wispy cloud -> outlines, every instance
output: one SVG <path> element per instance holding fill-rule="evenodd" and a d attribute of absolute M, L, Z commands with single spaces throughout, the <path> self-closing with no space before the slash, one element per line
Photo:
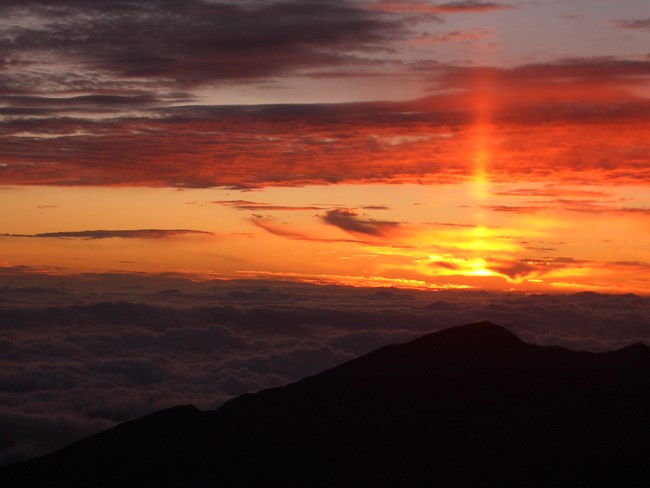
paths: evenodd
<path fill-rule="evenodd" d="M 529 197 L 554 197 L 563 198 L 570 197 L 593 198 L 603 198 L 612 197 L 611 193 L 601 191 L 569 188 L 546 186 L 542 188 L 518 188 L 506 190 L 499 190 L 492 192 L 496 196 Z"/>
<path fill-rule="evenodd" d="M 250 211 L 312 211 L 316 210 L 320 211 L 337 207 L 336 205 L 328 204 L 316 204 L 303 206 L 281 205 L 264 202 L 257 202 L 245 200 L 223 200 L 219 201 L 212 201 L 208 203 L 229 207 L 237 210 Z M 387 210 L 390 208 L 385 205 L 367 205 L 358 207 L 365 210 Z"/>
<path fill-rule="evenodd" d="M 650 30 L 650 18 L 642 18 L 644 19 L 624 20 L 615 20 L 614 23 L 615 26 L 627 29 L 635 29 Z"/>
<path fill-rule="evenodd" d="M 300 206 L 278 205 L 262 202 L 256 202 L 244 200 L 224 200 L 220 201 L 213 201 L 209 203 L 213 204 L 220 205 L 236 209 L 236 210 L 253 211 L 299 211 L 322 210 L 324 206 Z"/>
<path fill-rule="evenodd" d="M 532 213 L 537 212 L 544 209 L 544 207 L 531 205 L 527 206 L 522 206 L 500 205 L 486 205 L 482 207 L 492 211 L 499 212 L 527 213 Z"/>
<path fill-rule="evenodd" d="M 457 30 L 434 34 L 424 33 L 404 41 L 407 43 L 413 45 L 420 46 L 424 45 L 454 42 L 470 42 L 480 40 L 490 36 L 491 32 L 485 29 L 470 29 L 468 30 Z"/>
<path fill-rule="evenodd" d="M 486 205 L 482 207 L 495 212 L 508 212 L 525 214 L 551 210 L 558 211 L 599 214 L 606 213 L 624 215 L 650 215 L 650 208 L 646 207 L 641 207 L 621 206 L 619 202 L 577 199 L 559 199 L 543 201 L 532 201 L 527 205 Z"/>
<path fill-rule="evenodd" d="M 475 12 L 485 12 L 499 10 L 510 9 L 515 8 L 511 5 L 506 3 L 494 2 L 486 2 L 478 0 L 458 0 L 460 1 L 455 1 L 439 4 L 435 6 L 441 13 L 452 13 Z"/>
<path fill-rule="evenodd" d="M 464 89 L 472 96 L 481 93 L 490 94 L 495 110 L 502 106 L 522 106 L 541 105 L 552 101 L 560 105 L 565 104 L 576 107 L 577 102 L 605 106 L 615 100 L 629 103 L 642 100 L 631 88 L 647 86 L 650 78 L 650 63 L 642 60 L 629 60 L 606 58 L 568 59 L 552 62 L 522 65 L 508 69 L 488 67 L 449 67 L 431 66 L 432 80 L 438 88 L 453 89 Z M 462 100 L 462 94 L 457 100 Z"/>
<path fill-rule="evenodd" d="M 205 231 L 181 229 L 135 229 L 133 230 L 98 230 L 70 231 L 52 232 L 32 234 L 0 234 L 0 236 L 5 237 L 38 238 L 77 239 L 90 239 L 88 240 L 115 238 L 132 239 L 162 239 L 187 235 L 208 236 L 214 235 L 213 233 Z"/>
<path fill-rule="evenodd" d="M 279 224 L 272 219 L 259 215 L 255 215 L 250 220 L 253 224 L 271 234 L 289 239 L 319 242 L 343 242 L 359 244 L 365 243 L 361 240 L 343 239 L 337 239 L 322 237 L 316 235 L 312 235 L 295 229 L 287 225 Z"/>
<path fill-rule="evenodd" d="M 407 0 L 384 0 L 373 4 L 373 8 L 383 11 L 389 12 L 412 13 L 447 14 L 470 13 L 483 13 L 487 12 L 514 8 L 511 4 L 496 2 L 488 2 L 473 0 L 462 0 L 435 4 L 427 1 Z"/>

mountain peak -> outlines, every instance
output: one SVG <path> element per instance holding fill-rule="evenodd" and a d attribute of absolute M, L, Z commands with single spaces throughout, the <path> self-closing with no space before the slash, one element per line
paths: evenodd
<path fill-rule="evenodd" d="M 214 412 L 201 412 L 191 406 L 177 407 L 130 422 L 91 437 L 48 456 L 0 470 L 1 486 L 27 487 L 32 486 L 80 487 L 85 486 L 155 487 L 166 486 L 315 486 L 508 486 L 553 487 L 570 480 L 577 486 L 639 486 L 634 479 L 647 479 L 647 436 L 650 420 L 646 413 L 650 408 L 650 348 L 634 347 L 611 353 L 585 353 L 526 344 L 504 328 L 486 321 L 435 332 L 405 344 L 388 346 L 301 381 L 233 399 Z"/>
<path fill-rule="evenodd" d="M 522 341 L 514 334 L 504 327 L 488 321 L 483 321 L 475 323 L 443 329 L 442 330 L 430 333 L 411 342 L 424 341 L 474 341 L 478 342 L 485 341 L 489 341 L 489 343 L 498 342 L 521 343 Z"/>
<path fill-rule="evenodd" d="M 487 321 L 482 321 L 476 323 L 448 328 L 430 333 L 404 344 L 389 346 L 400 350 L 400 354 L 417 354 L 436 355 L 440 354 L 445 356 L 454 355 L 460 357 L 469 354 L 476 354 L 482 356 L 493 356 L 505 350 L 514 350 L 528 346 L 517 336 L 505 328 Z"/>

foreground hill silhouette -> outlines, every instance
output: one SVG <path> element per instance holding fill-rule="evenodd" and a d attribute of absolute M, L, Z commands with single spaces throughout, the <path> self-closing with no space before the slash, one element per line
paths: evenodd
<path fill-rule="evenodd" d="M 0 470 L 0 486 L 122 487 L 197 486 L 233 487 L 390 486 L 547 486 L 650 486 L 650 347 L 637 345 L 605 353 L 580 352 L 526 344 L 505 329 L 488 323 L 479 323 L 436 332 L 405 344 L 386 346 L 340 366 L 289 385 L 235 398 L 215 411 L 202 412 L 191 406 L 176 407 L 119 425 L 46 456 Z"/>

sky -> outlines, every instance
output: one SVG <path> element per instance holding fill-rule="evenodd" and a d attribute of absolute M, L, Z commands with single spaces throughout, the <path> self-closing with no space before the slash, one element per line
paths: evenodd
<path fill-rule="evenodd" d="M 215 408 L 232 396 L 292 382 L 389 343 L 406 341 L 435 330 L 485 320 L 501 324 L 528 342 L 596 352 L 650 340 L 650 9 L 647 0 L 529 0 L 523 1 L 319 0 L 0 0 L 0 307 L 0 465 L 39 455 L 122 421 L 175 405 L 192 403 L 203 409 Z"/>
<path fill-rule="evenodd" d="M 3 0 L 0 4 L 0 198 L 0 263 L 5 273 L 61 274 L 96 273 L 178 273 L 198 279 L 231 278 L 289 279 L 312 282 L 442 289 L 450 288 L 560 292 L 650 292 L 650 140 L 650 10 L 645 0 L 436 1 L 362 0 L 311 1 L 115 0 Z"/>

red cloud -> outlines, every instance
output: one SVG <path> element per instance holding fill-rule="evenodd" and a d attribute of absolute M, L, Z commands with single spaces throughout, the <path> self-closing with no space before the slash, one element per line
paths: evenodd
<path fill-rule="evenodd" d="M 29 117 L 10 104 L 1 109 L 8 118 L 0 129 L 0 180 L 6 185 L 111 185 L 242 188 L 362 182 L 401 183 L 455 182 L 473 176 L 476 156 L 480 150 L 490 177 L 497 181 L 529 180 L 619 182 L 650 182 L 649 101 L 634 94 L 633 89 L 645 86 L 650 78 L 650 62 L 616 62 L 606 59 L 502 69 L 438 67 L 431 71 L 431 79 L 440 89 L 456 88 L 426 99 L 407 102 L 241 107 L 158 107 L 135 119 L 127 116 L 97 120 L 70 113 L 63 117 L 47 105 L 30 107 Z"/>

